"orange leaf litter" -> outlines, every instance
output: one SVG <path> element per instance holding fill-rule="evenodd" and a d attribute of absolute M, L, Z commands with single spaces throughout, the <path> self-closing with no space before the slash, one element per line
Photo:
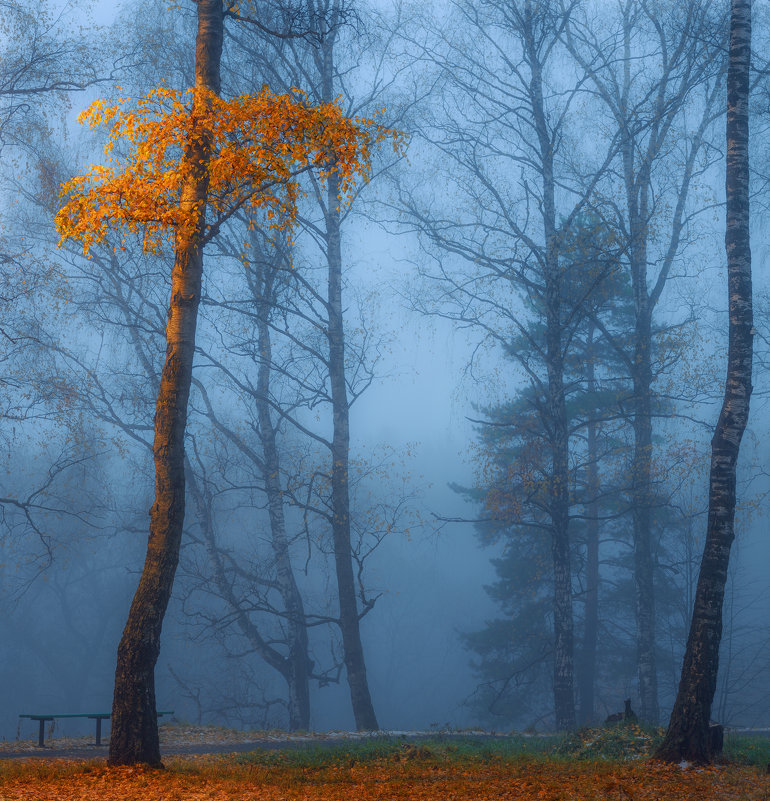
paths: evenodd
<path fill-rule="evenodd" d="M 108 768 L 102 763 L 56 761 L 17 763 L 0 766 L 0 801 L 30 800 L 34 801 L 140 799 L 151 801 L 252 801 L 398 801 L 409 799 L 417 801 L 492 801 L 514 799 L 577 801 L 599 799 L 675 801 L 679 799 L 770 800 L 770 776 L 754 768 L 722 767 L 696 768 L 645 762 L 631 764 L 518 762 L 489 764 L 470 762 L 452 763 L 440 760 L 395 761 L 387 758 L 359 765 L 355 761 L 323 767 L 267 766 L 236 764 L 221 757 L 169 758 L 167 769 L 158 771 L 140 768 Z"/>

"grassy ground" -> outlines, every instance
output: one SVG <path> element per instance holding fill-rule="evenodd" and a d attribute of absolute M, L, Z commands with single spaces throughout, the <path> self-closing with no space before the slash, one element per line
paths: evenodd
<path fill-rule="evenodd" d="M 661 733 L 633 727 L 584 730 L 565 737 L 440 737 L 413 742 L 389 736 L 348 743 L 227 755 L 168 759 L 165 771 L 133 768 L 107 769 L 103 760 L 83 763 L 50 760 L 10 761 L 0 765 L 0 801 L 28 801 L 142 799 L 157 801 L 383 801 L 488 801 L 628 799 L 757 801 L 770 799 L 770 740 L 728 737 L 723 764 L 707 768 L 656 764 L 648 758 Z"/>

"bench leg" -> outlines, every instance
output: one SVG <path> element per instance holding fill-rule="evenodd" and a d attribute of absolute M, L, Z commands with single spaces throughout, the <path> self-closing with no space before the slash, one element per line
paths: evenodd
<path fill-rule="evenodd" d="M 101 746 L 101 728 L 102 718 L 96 718 L 95 746 Z"/>
<path fill-rule="evenodd" d="M 39 722 L 39 732 L 38 747 L 44 747 L 44 738 L 45 720 L 40 719 Z"/>

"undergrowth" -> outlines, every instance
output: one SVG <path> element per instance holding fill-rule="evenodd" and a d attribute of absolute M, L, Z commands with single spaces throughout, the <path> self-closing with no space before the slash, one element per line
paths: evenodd
<path fill-rule="evenodd" d="M 174 772 L 185 774 L 202 772 L 222 775 L 245 770 L 259 772 L 286 769 L 290 771 L 319 770 L 380 764 L 444 764 L 493 765 L 531 763 L 543 764 L 640 762 L 650 758 L 663 736 L 663 729 L 647 728 L 634 724 L 597 728 L 584 728 L 565 735 L 530 736 L 518 734 L 495 736 L 434 735 L 422 738 L 406 738 L 394 736 L 373 737 L 355 741 L 293 744 L 281 749 L 257 749 L 252 752 L 165 758 L 166 765 Z M 103 762 L 67 762 L 27 760 L 0 761 L 0 779 L 23 776 L 41 778 L 88 773 L 103 770 Z M 770 738 L 738 736 L 727 734 L 722 762 L 738 766 L 757 767 L 763 772 L 770 763 Z"/>

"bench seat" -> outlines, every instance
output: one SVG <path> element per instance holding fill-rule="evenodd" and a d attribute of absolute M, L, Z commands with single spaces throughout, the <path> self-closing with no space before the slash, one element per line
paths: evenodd
<path fill-rule="evenodd" d="M 83 718 L 95 720 L 95 741 L 94 745 L 101 746 L 101 727 L 102 721 L 110 718 L 112 713 L 65 713 L 63 714 L 20 714 L 18 718 L 22 718 L 39 721 L 39 727 L 38 747 L 44 747 L 45 722 L 52 722 L 57 719 L 70 718 Z M 169 711 L 158 711 L 156 716 L 174 715 L 174 710 Z"/>

